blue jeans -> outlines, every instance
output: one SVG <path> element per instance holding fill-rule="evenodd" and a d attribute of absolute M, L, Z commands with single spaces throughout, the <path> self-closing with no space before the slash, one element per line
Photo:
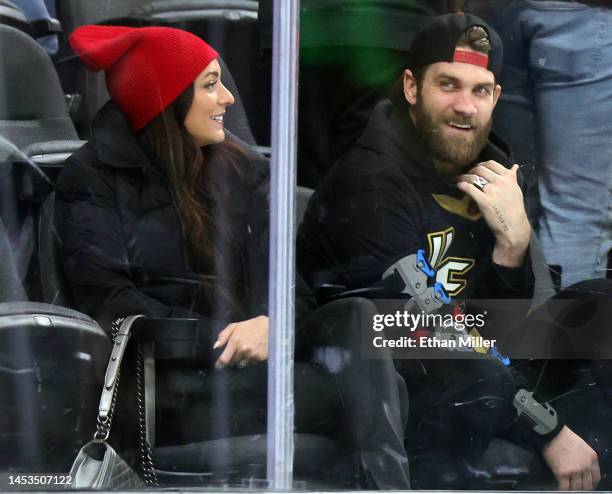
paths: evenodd
<path fill-rule="evenodd" d="M 510 75 L 510 93 L 496 115 L 507 139 L 516 143 L 520 151 L 529 152 L 528 140 L 535 140 L 534 154 L 539 181 L 538 188 L 540 200 L 539 233 L 548 264 L 562 266 L 561 286 L 566 287 L 581 280 L 606 277 L 607 256 L 612 244 L 612 9 L 590 7 L 573 1 L 525 0 L 511 4 L 503 13 L 499 23 L 500 33 L 504 39 L 506 76 Z M 531 98 L 534 104 L 534 120 L 520 123 L 512 118 L 517 115 L 517 107 L 511 109 L 513 102 L 523 103 Z M 530 94 L 525 98 L 516 87 L 517 74 L 526 74 Z M 524 130 L 530 123 L 534 132 L 527 137 Z"/>
<path fill-rule="evenodd" d="M 50 19 L 55 17 L 55 0 L 13 0 L 13 3 L 23 11 L 28 21 L 32 21 Z M 58 36 L 54 34 L 41 37 L 37 39 L 40 45 L 46 50 L 49 55 L 53 55 L 57 53 L 58 49 Z"/>

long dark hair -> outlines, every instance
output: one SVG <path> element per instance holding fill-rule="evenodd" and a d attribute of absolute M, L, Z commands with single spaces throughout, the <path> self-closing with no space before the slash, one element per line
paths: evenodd
<path fill-rule="evenodd" d="M 199 286 L 194 302 L 195 309 L 207 313 L 216 310 L 215 305 L 221 303 L 235 311 L 238 306 L 232 294 L 233 290 L 227 280 L 232 275 L 223 269 L 223 245 L 231 244 L 231 235 L 224 205 L 231 192 L 228 185 L 230 181 L 215 179 L 214 175 L 224 177 L 241 174 L 239 162 L 244 153 L 238 145 L 226 139 L 223 143 L 200 147 L 184 126 L 184 121 L 194 98 L 194 88 L 191 84 L 178 98 L 139 133 L 138 139 L 153 164 L 166 178 L 177 200 L 192 271 L 197 275 Z"/>

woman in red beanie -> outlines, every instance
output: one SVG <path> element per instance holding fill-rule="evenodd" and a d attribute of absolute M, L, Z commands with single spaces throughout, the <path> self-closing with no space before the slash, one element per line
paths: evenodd
<path fill-rule="evenodd" d="M 241 316 L 245 321 L 222 334 L 217 346 L 230 347 L 216 363 L 219 368 L 246 359 L 263 362 L 267 355 L 267 317 L 246 317 L 264 313 L 266 289 L 254 293 L 251 273 L 246 272 L 245 253 L 257 258 L 267 252 L 248 252 L 265 237 L 267 166 L 264 158 L 251 153 L 235 138 L 226 139 L 223 120 L 226 110 L 235 100 L 222 84 L 217 52 L 195 35 L 181 30 L 161 27 L 137 28 L 106 26 L 82 26 L 69 39 L 74 50 L 92 70 L 104 70 L 111 101 L 103 107 L 93 122 L 93 139 L 70 158 L 57 184 L 56 224 L 63 240 L 61 251 L 78 306 L 106 325 L 115 318 L 136 312 L 159 317 L 209 316 L 208 334 Z"/>
<path fill-rule="evenodd" d="M 202 340 L 198 351 L 211 372 L 196 373 L 168 370 L 157 382 L 163 393 L 163 415 L 177 420 L 164 420 L 157 437 L 160 444 L 178 444 L 236 434 L 265 432 L 265 364 L 236 374 L 242 382 L 247 377 L 250 403 L 262 413 L 249 415 L 247 420 L 224 420 L 208 405 L 215 400 L 213 385 L 201 377 L 223 367 L 266 361 L 268 352 L 267 283 L 267 161 L 224 131 L 224 114 L 235 98 L 224 86 L 216 51 L 195 35 L 181 30 L 157 27 L 137 28 L 85 25 L 74 32 L 69 41 L 76 52 L 92 70 L 104 70 L 111 99 L 100 111 L 93 122 L 92 139 L 69 159 L 58 181 L 55 217 L 65 272 L 78 307 L 98 320 L 106 329 L 114 319 L 139 312 L 151 317 L 198 318 Z M 245 405 L 226 402 L 230 412 Z M 179 414 L 181 407 L 193 413 Z"/>
<path fill-rule="evenodd" d="M 200 341 L 197 350 L 205 364 L 201 369 L 185 369 L 157 366 L 158 416 L 157 445 L 182 444 L 217 438 L 265 432 L 268 341 L 267 295 L 268 247 L 267 211 L 268 179 L 267 161 L 224 129 L 224 114 L 235 99 L 223 85 L 217 52 L 199 38 L 181 30 L 159 27 L 137 28 L 106 26 L 82 26 L 69 39 L 74 50 L 91 70 L 104 70 L 111 99 L 100 111 L 93 122 L 92 139 L 69 159 L 58 180 L 55 217 L 64 268 L 78 309 L 96 318 L 107 329 L 115 319 L 132 314 L 171 318 L 198 318 Z M 376 425 L 377 434 L 371 434 L 366 426 L 351 434 L 360 448 L 368 448 L 368 457 L 361 458 L 364 465 L 372 464 L 372 474 L 381 487 L 404 488 L 408 486 L 407 460 L 403 451 L 398 385 L 391 361 L 374 360 L 366 370 L 356 358 L 333 378 L 321 364 L 295 363 L 295 428 L 297 432 L 336 435 L 345 423 Z M 297 335 L 297 353 L 311 359 L 313 339 L 323 340 L 311 315 L 304 327 L 305 338 Z M 348 420 L 341 419 L 340 392 L 360 414 Z M 356 305 L 344 315 L 325 313 L 330 327 L 362 310 Z M 351 321 L 341 325 L 354 335 L 351 344 L 358 348 L 358 330 Z M 366 390 L 367 383 L 381 389 L 370 407 Z M 385 464 L 376 452 L 384 447 L 394 467 Z M 380 386 L 382 379 L 391 379 L 390 389 Z M 301 307 L 308 305 L 297 301 L 298 318 Z M 385 438 L 385 423 L 392 438 Z"/>

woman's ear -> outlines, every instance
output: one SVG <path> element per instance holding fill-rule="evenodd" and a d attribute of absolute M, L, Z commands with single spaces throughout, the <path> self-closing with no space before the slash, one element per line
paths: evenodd
<path fill-rule="evenodd" d="M 403 76 L 403 81 L 404 95 L 407 102 L 412 106 L 416 104 L 418 88 L 416 79 L 413 74 L 411 70 L 405 69 Z"/>

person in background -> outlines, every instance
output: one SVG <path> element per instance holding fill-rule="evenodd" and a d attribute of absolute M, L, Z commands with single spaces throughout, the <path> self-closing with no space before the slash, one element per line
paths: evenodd
<path fill-rule="evenodd" d="M 522 0 L 509 3 L 503 11 L 491 16 L 504 41 L 506 52 L 503 82 L 516 80 L 516 74 L 525 74 L 522 85 L 513 84 L 513 90 L 496 119 L 497 124 L 511 144 L 518 149 L 525 149 L 534 157 L 539 198 L 534 216 L 546 258 L 560 288 L 565 288 L 580 281 L 607 277 L 608 257 L 612 247 L 612 125 L 609 115 L 609 103 L 612 99 L 612 9 L 609 2 L 598 0 L 570 1 Z M 517 115 L 525 115 L 524 108 L 531 108 L 531 116 L 517 121 Z"/>
<path fill-rule="evenodd" d="M 28 21 L 48 20 L 56 17 L 55 6 L 55 0 L 12 0 L 14 4 L 18 6 L 24 13 Z M 55 33 L 38 38 L 37 40 L 41 46 L 45 49 L 50 56 L 55 55 L 58 51 L 58 37 Z"/>

